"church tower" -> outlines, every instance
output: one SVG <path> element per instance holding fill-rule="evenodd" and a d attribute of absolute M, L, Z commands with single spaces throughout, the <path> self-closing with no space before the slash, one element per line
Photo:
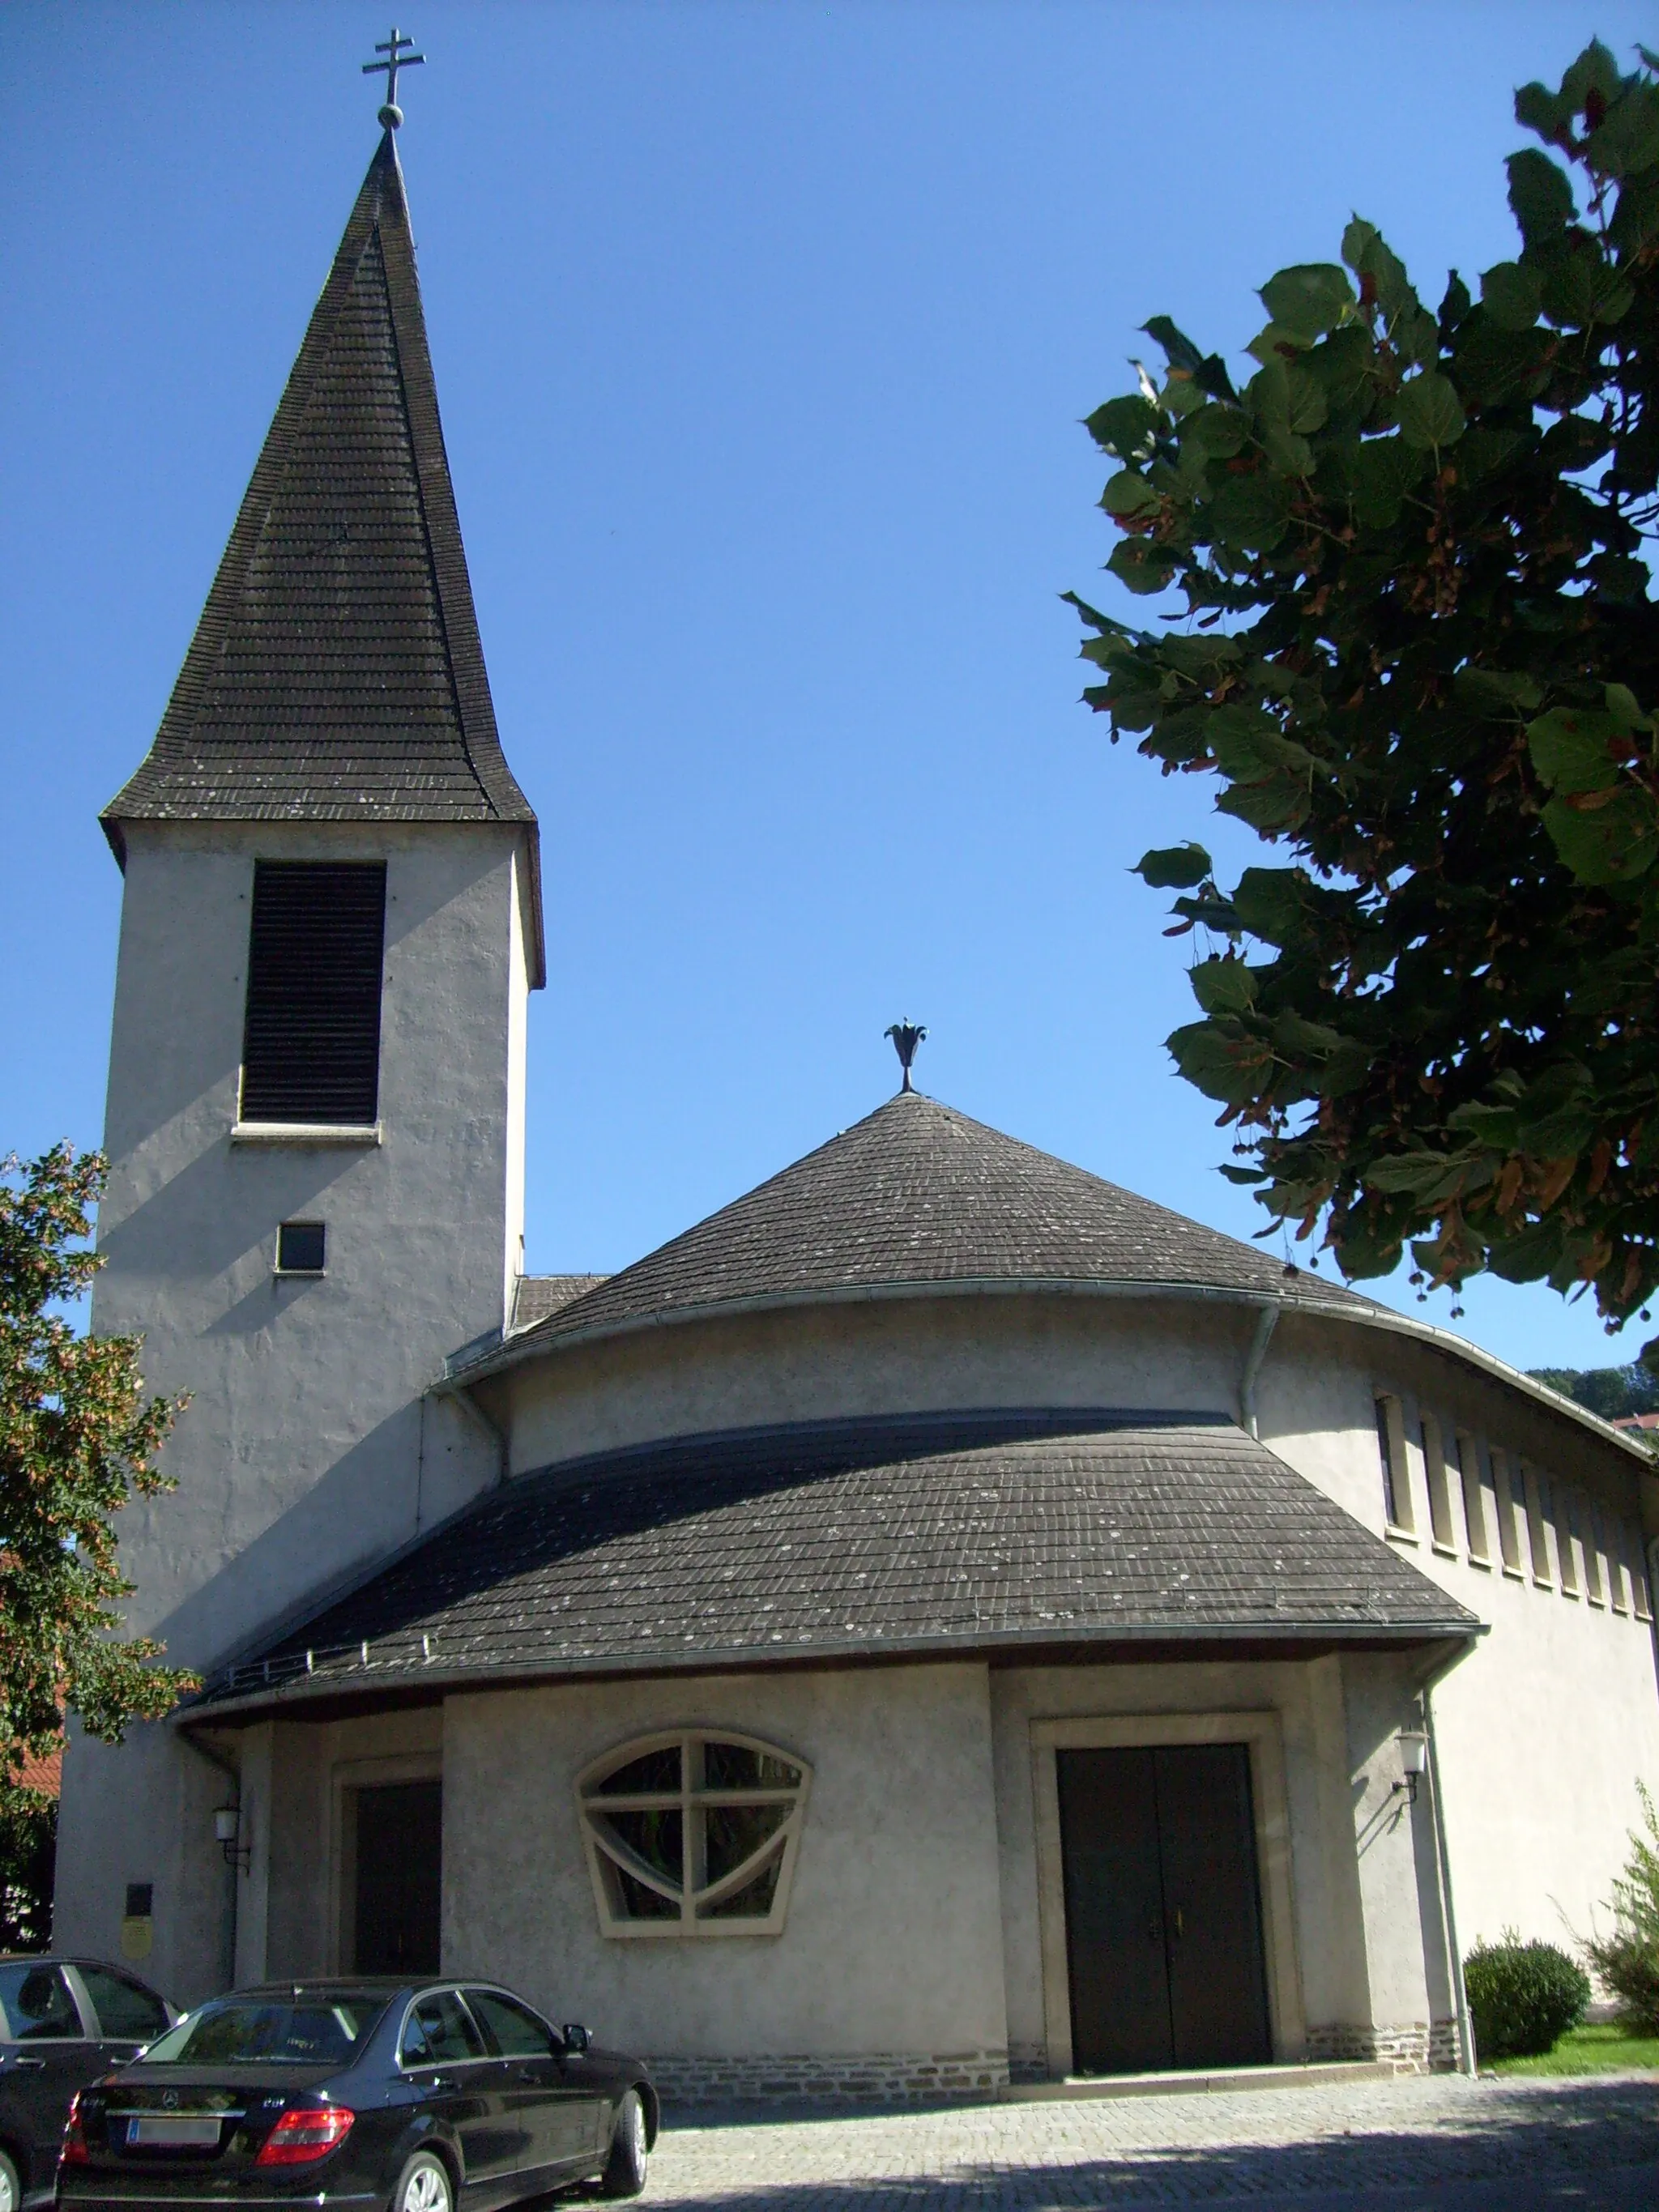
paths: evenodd
<path fill-rule="evenodd" d="M 500 1443 L 459 1400 L 428 1395 L 454 1354 L 502 1331 L 521 1267 L 526 994 L 544 981 L 537 823 L 499 744 L 439 417 L 402 173 L 388 126 L 355 204 L 153 747 L 102 818 L 125 880 L 105 1138 L 112 1176 L 100 1217 L 95 1328 L 143 1335 L 146 1384 L 191 1398 L 164 1455 L 177 1491 L 132 1504 L 119 1523 L 131 1631 L 161 1638 L 172 1661 L 208 1673 L 428 1529 L 501 1473 Z M 129 1955 L 178 2002 L 264 1970 L 255 1887 L 273 1781 L 256 1731 L 233 1747 L 174 1722 L 134 1729 L 118 1751 L 77 1739 L 67 1758 L 58 1889 L 58 1942 L 99 1955 Z M 240 1795 L 237 1850 L 252 1872 L 228 1875 L 214 1814 Z"/>

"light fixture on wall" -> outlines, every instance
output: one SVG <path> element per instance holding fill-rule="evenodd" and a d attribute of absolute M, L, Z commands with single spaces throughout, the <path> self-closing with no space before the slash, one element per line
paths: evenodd
<path fill-rule="evenodd" d="M 227 1865 L 236 1866 L 246 1872 L 251 1863 L 252 1844 L 239 1844 L 240 1822 L 240 1808 L 234 1804 L 228 1804 L 216 1809 L 214 1815 L 214 1835 L 220 1846 Z"/>
<path fill-rule="evenodd" d="M 1403 1778 L 1394 1783 L 1392 1788 L 1395 1794 L 1406 1793 L 1411 1804 L 1416 1804 L 1419 1778 L 1426 1771 L 1428 1761 L 1428 1738 L 1422 1730 L 1401 1730 L 1398 1738 Z"/>

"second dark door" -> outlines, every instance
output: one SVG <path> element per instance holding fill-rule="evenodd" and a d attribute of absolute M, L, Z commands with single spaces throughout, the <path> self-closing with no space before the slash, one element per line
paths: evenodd
<path fill-rule="evenodd" d="M 355 1971 L 364 1973 L 437 1974 L 440 1964 L 441 1875 L 442 1784 L 434 1779 L 368 1788 L 356 1790 Z"/>
<path fill-rule="evenodd" d="M 1079 2073 L 1109 2073 L 1262 2063 L 1271 2057 L 1248 1746 L 1224 1744 L 1058 1752 L 1057 1763 L 1074 2068 Z"/>

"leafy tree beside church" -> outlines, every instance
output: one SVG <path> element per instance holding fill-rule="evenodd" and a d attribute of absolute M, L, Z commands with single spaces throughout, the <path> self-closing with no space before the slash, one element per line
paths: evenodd
<path fill-rule="evenodd" d="M 1169 1039 L 1182 1073 L 1218 1103 L 1241 1158 L 1224 1170 L 1304 1238 L 1318 1228 L 1350 1277 L 1390 1272 L 1408 1243 L 1422 1278 L 1455 1288 L 1476 1271 L 1593 1289 L 1611 1328 L 1659 1287 L 1659 646 L 1647 566 L 1659 493 L 1659 58 L 1627 76 L 1594 43 L 1553 92 L 1534 83 L 1516 95 L 1516 116 L 1543 141 L 1507 162 L 1520 249 L 1468 287 L 1455 271 L 1432 312 L 1375 228 L 1355 217 L 1336 263 L 1284 269 L 1261 289 L 1268 316 L 1247 383 L 1162 316 L 1146 326 L 1168 356 L 1167 376 L 1097 409 L 1087 427 L 1117 465 L 1101 502 L 1121 533 L 1108 568 L 1136 593 L 1184 592 L 1186 613 L 1140 630 L 1078 602 L 1103 681 L 1085 696 L 1166 771 L 1215 775 L 1218 805 L 1285 853 L 1224 886 L 1198 843 L 1145 855 L 1142 877 L 1176 890 L 1175 933 L 1197 930 L 1211 948 L 1191 971 L 1201 1016 Z"/>
<path fill-rule="evenodd" d="M 60 1145 L 27 1165 L 12 1158 L 0 1164 L 0 1887 L 7 1943 L 37 1934 L 33 1899 L 50 1855 L 49 1802 L 20 1780 L 27 1759 L 48 1754 L 59 1741 L 67 1711 L 94 1736 L 118 1742 L 130 1721 L 162 1717 L 195 1678 L 157 1665 L 162 1647 L 149 1639 L 121 1639 L 115 1602 L 131 1589 L 118 1567 L 113 1516 L 134 1493 L 154 1494 L 173 1486 L 151 1463 L 184 1401 L 143 1396 L 137 1338 L 78 1335 L 59 1309 L 84 1292 L 100 1261 L 86 1243 L 106 1172 L 102 1157 Z"/>

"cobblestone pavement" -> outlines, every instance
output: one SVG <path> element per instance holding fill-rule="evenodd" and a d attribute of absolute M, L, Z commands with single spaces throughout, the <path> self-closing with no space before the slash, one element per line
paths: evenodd
<path fill-rule="evenodd" d="M 833 2114 L 670 2112 L 652 2161 L 647 2197 L 654 2204 L 721 2208 L 723 2212 L 1052 2212 L 1149 2204 L 1285 2204 L 1309 2212 L 1529 2212 L 1529 2208 L 1572 2208 L 1572 2212 L 1659 2212 L 1659 2078 L 1480 2081 L 1437 2075 L 1327 2087 L 1030 2105 L 988 2105 Z"/>

